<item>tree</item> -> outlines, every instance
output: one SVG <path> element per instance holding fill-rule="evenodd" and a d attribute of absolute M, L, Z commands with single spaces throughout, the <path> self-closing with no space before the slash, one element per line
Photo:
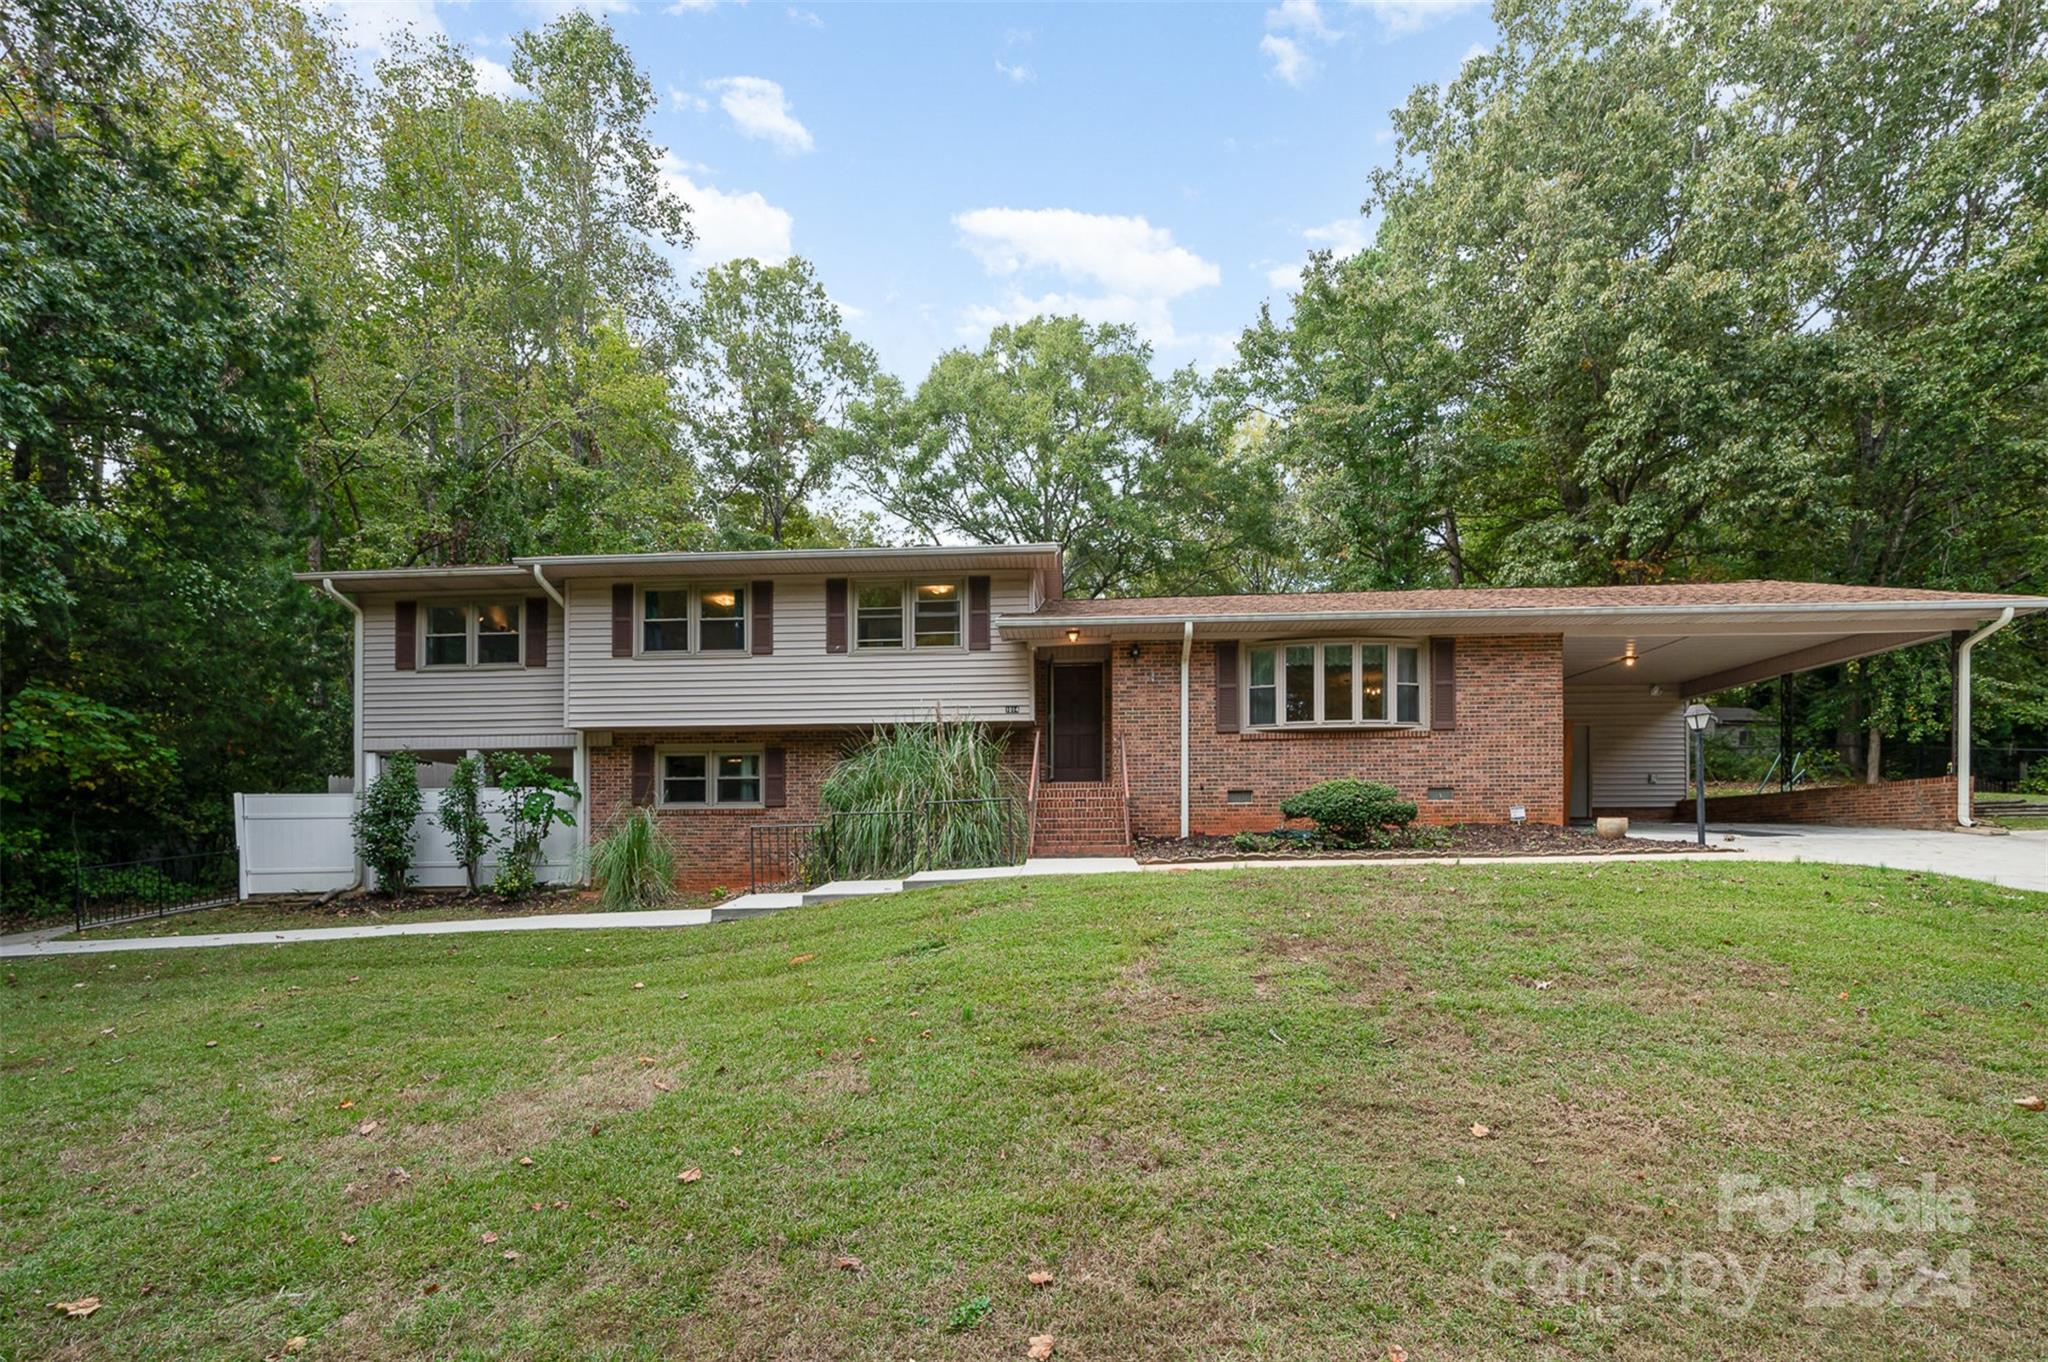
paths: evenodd
<path fill-rule="evenodd" d="M 690 440 L 700 460 L 720 540 L 730 547 L 776 547 L 833 535 L 811 506 L 834 489 L 844 456 L 842 428 L 850 408 L 870 396 L 879 371 L 873 352 L 846 333 L 841 315 L 807 262 L 796 257 L 775 265 L 742 258 L 704 272 L 696 278 L 696 296 L 683 310 L 678 332 L 681 370 L 679 401 Z"/>
<path fill-rule="evenodd" d="M 475 893 L 478 887 L 478 864 L 491 846 L 493 839 L 482 803 L 483 762 L 475 756 L 465 755 L 456 762 L 442 795 L 437 813 L 437 823 L 449 840 L 450 848 L 464 868 L 469 892 Z"/>
<path fill-rule="evenodd" d="M 402 751 L 387 755 L 351 819 L 359 859 L 375 873 L 378 891 L 388 896 L 409 886 L 416 826 L 423 802 L 418 782 L 416 757 L 410 752 Z"/>
<path fill-rule="evenodd" d="M 1257 460 L 1228 460 L 1217 453 L 1225 434 L 1207 423 L 1202 385 L 1187 372 L 1164 382 L 1151 372 L 1151 349 L 1126 325 L 1092 325 L 1077 317 L 1044 317 L 996 327 L 983 350 L 951 350 L 940 357 L 912 397 L 891 381 L 856 416 L 863 487 L 921 538 L 1058 544 L 1066 553 L 1067 589 L 1082 596 L 1140 589 L 1196 589 L 1225 569 L 1230 546 L 1271 500 Z"/>
<path fill-rule="evenodd" d="M 580 799 L 580 793 L 574 783 L 554 775 L 544 759 L 513 752 L 499 752 L 490 757 L 494 783 L 504 791 L 503 811 L 506 822 L 494 892 L 505 898 L 520 897 L 534 888 L 542 841 L 553 826 L 574 826 L 575 816 L 558 802 L 558 794 Z"/>

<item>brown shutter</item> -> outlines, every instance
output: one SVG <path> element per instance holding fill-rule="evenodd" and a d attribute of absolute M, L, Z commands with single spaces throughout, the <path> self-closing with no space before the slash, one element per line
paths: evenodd
<path fill-rule="evenodd" d="M 973 576 L 968 579 L 968 645 L 970 650 L 985 651 L 991 649 L 991 579 L 987 576 Z"/>
<path fill-rule="evenodd" d="M 826 608 L 826 652 L 831 653 L 845 653 L 848 648 L 848 581 L 843 578 L 831 578 L 825 582 Z"/>
<path fill-rule="evenodd" d="M 612 586 L 611 647 L 613 657 L 632 657 L 633 651 L 634 588 L 631 584 L 619 583 Z"/>
<path fill-rule="evenodd" d="M 1434 638 L 1430 644 L 1431 729 L 1455 729 L 1456 720 L 1455 638 Z"/>
<path fill-rule="evenodd" d="M 635 805 L 648 806 L 654 802 L 655 772 L 655 749 L 649 745 L 637 745 L 632 748 L 631 761 L 632 801 Z"/>
<path fill-rule="evenodd" d="M 1235 640 L 1218 641 L 1215 646 L 1215 701 L 1216 705 L 1215 730 L 1221 733 L 1240 732 L 1239 678 L 1239 645 Z"/>
<path fill-rule="evenodd" d="M 417 603 L 413 601 L 400 601 L 395 604 L 394 658 L 394 670 L 414 670 L 417 666 Z"/>
<path fill-rule="evenodd" d="M 548 599 L 544 597 L 528 597 L 525 604 L 525 666 L 529 668 L 545 668 L 547 664 L 547 645 Z"/>
<path fill-rule="evenodd" d="M 787 804 L 786 784 L 786 749 L 781 746 L 769 746 L 764 749 L 763 762 L 762 801 L 765 807 L 778 808 Z"/>
<path fill-rule="evenodd" d="M 755 655 L 772 655 L 774 651 L 774 583 L 771 579 L 752 582 L 750 586 L 752 617 L 751 653 Z"/>

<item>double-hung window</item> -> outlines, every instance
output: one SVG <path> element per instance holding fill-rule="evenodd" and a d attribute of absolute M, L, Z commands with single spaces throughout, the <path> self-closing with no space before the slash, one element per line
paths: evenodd
<path fill-rule="evenodd" d="M 761 753 L 757 751 L 677 750 L 660 753 L 660 804 L 665 807 L 732 807 L 759 806 L 762 801 Z"/>
<path fill-rule="evenodd" d="M 745 652 L 748 645 L 748 611 L 747 588 L 739 585 L 652 588 L 641 591 L 641 653 L 722 653 Z"/>
<path fill-rule="evenodd" d="M 1251 728 L 1329 726 L 1415 725 L 1421 723 L 1423 678 L 1420 645 L 1401 641 L 1336 640 L 1255 646 L 1246 649 L 1245 673 L 1246 719 Z"/>
<path fill-rule="evenodd" d="M 420 663 L 428 669 L 520 666 L 522 659 L 522 606 L 518 600 L 454 604 L 428 603 L 421 608 L 424 621 L 420 644 Z"/>
<path fill-rule="evenodd" d="M 959 581 L 924 581 L 920 582 L 866 582 L 856 585 L 854 601 L 856 650 L 864 651 L 898 650 L 906 648 L 959 648 L 964 640 L 962 586 Z"/>

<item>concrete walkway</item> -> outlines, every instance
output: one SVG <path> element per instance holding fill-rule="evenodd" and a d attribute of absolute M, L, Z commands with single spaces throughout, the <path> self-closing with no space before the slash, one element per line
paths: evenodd
<path fill-rule="evenodd" d="M 1936 831 L 1709 824 L 1709 852 L 1505 857 L 1435 856 L 1398 859 L 1278 859 L 1142 864 L 1129 857 L 1032 859 L 1021 866 L 921 872 L 901 880 L 837 881 L 806 891 L 743 895 L 710 908 L 614 913 L 562 914 L 271 931 L 89 940 L 52 939 L 61 927 L 0 939 L 0 958 L 17 958 L 411 936 L 547 930 L 607 930 L 688 927 L 761 916 L 793 908 L 950 883 L 1056 875 L 1391 866 L 1476 866 L 1546 864 L 1611 864 L 1703 859 L 1732 862 L 1743 859 L 1854 864 L 1954 874 L 2008 887 L 2048 891 L 2048 832 L 2022 832 L 1994 838 Z M 1632 835 L 1668 839 L 1692 839 L 1694 828 L 1672 823 L 1633 826 Z"/>

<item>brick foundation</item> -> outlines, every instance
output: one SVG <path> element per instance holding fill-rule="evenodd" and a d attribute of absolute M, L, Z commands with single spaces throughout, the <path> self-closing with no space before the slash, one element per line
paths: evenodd
<path fill-rule="evenodd" d="M 1557 635 L 1459 639 L 1457 650 L 1457 728 L 1447 730 L 1381 729 L 1223 733 L 1215 732 L 1215 645 L 1197 640 L 1190 658 L 1190 827 L 1196 833 L 1222 834 L 1277 826 L 1280 800 L 1318 781 L 1349 776 L 1389 783 L 1418 804 L 1420 821 L 1434 824 L 1507 822 L 1510 804 L 1524 805 L 1531 823 L 1563 823 L 1563 642 Z M 1128 756 L 1132 788 L 1132 829 L 1137 835 L 1176 835 L 1179 815 L 1179 640 L 1142 642 L 1134 660 L 1126 643 L 1110 649 L 1112 710 Z M 1249 790 L 1249 803 L 1228 803 L 1231 790 Z M 1448 787 L 1449 798 L 1428 799 L 1431 787 Z"/>
<path fill-rule="evenodd" d="M 1712 821 L 1932 828 L 1954 827 L 1956 820 L 1957 787 L 1954 775 L 1882 783 L 1813 787 L 1786 792 L 1711 797 L 1706 801 L 1708 818 Z M 1671 815 L 1679 821 L 1691 821 L 1696 815 L 1693 800 L 1682 801 Z"/>
<path fill-rule="evenodd" d="M 786 754 L 786 805 L 773 808 L 655 808 L 656 819 L 677 847 L 677 887 L 687 890 L 723 888 L 744 892 L 749 882 L 749 829 L 758 824 L 809 820 L 818 816 L 820 789 L 833 766 L 867 738 L 867 730 L 832 730 L 817 732 L 616 730 L 610 746 L 590 751 L 589 800 L 593 840 L 601 838 L 608 826 L 632 810 L 631 754 L 636 745 L 782 747 Z M 1006 759 L 1021 782 L 1027 777 L 1032 742 L 1029 730 L 1018 730 L 1012 736 Z"/>

